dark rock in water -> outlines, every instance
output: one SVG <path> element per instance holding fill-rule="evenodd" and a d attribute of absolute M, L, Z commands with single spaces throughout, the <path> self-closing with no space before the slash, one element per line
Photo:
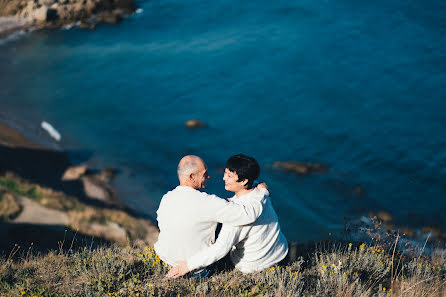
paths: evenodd
<path fill-rule="evenodd" d="M 344 178 L 348 176 L 348 174 L 344 172 L 339 172 L 338 175 L 339 177 Z"/>
<path fill-rule="evenodd" d="M 136 8 L 136 6 L 134 2 L 133 1 L 125 0 L 114 0 L 113 2 L 113 6 L 122 10 L 122 13 L 127 12 L 131 12 L 135 10 Z"/>
<path fill-rule="evenodd" d="M 353 189 L 353 194 L 357 196 L 361 196 L 365 194 L 365 190 L 362 187 L 358 186 Z"/>
<path fill-rule="evenodd" d="M 377 218 L 386 223 L 388 223 L 392 221 L 392 217 L 391 214 L 385 211 L 379 211 L 376 216 L 377 216 Z"/>
<path fill-rule="evenodd" d="M 108 182 L 114 179 L 115 176 L 118 170 L 115 168 L 105 168 L 101 173 L 101 179 Z"/>
<path fill-rule="evenodd" d="M 96 29 L 96 25 L 95 23 L 91 23 L 88 21 L 83 21 L 79 24 L 79 28 L 81 29 L 85 29 L 94 30 Z"/>
<path fill-rule="evenodd" d="M 315 164 L 309 163 L 306 164 L 311 168 L 311 172 L 317 172 L 322 173 L 327 171 L 328 167 L 327 165 L 319 163 L 313 163 Z"/>
<path fill-rule="evenodd" d="M 385 222 L 384 227 L 387 231 L 394 231 L 395 229 L 395 225 L 390 223 L 386 223 Z"/>
<path fill-rule="evenodd" d="M 274 164 L 276 166 L 286 170 L 295 172 L 296 173 L 304 175 L 309 173 L 309 169 L 306 165 L 302 163 L 288 162 L 289 161 L 285 162 L 276 161 Z"/>
<path fill-rule="evenodd" d="M 185 124 L 186 127 L 190 129 L 195 129 L 200 128 L 206 126 L 206 123 L 203 122 L 195 119 L 191 119 L 193 120 L 188 120 Z"/>
<path fill-rule="evenodd" d="M 404 236 L 411 238 L 415 237 L 416 234 L 414 230 L 406 226 L 404 226 L 399 228 L 400 233 Z"/>
<path fill-rule="evenodd" d="M 84 29 L 88 29 L 90 25 L 89 24 L 85 22 L 81 22 L 79 25 L 79 28 Z"/>
<path fill-rule="evenodd" d="M 421 234 L 429 234 L 429 233 L 434 236 L 438 238 L 441 238 L 446 239 L 446 234 L 444 234 L 442 228 L 439 226 L 426 226 L 421 229 Z"/>
<path fill-rule="evenodd" d="M 123 15 L 118 11 L 116 12 L 104 13 L 99 19 L 101 22 L 109 24 L 116 24 L 122 21 L 123 19 Z"/>
<path fill-rule="evenodd" d="M 307 163 L 299 162 L 287 161 L 283 162 L 279 161 L 275 161 L 277 162 L 274 162 L 274 166 L 279 167 L 288 171 L 291 171 L 301 175 L 305 175 L 313 173 L 322 173 L 327 171 L 328 167 L 328 166 L 323 164 L 317 163 Z"/>

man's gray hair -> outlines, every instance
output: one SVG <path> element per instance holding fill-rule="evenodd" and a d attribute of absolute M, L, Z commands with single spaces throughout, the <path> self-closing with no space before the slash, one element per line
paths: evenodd
<path fill-rule="evenodd" d="M 196 156 L 192 155 L 188 155 L 190 156 L 185 156 L 179 163 L 177 170 L 178 178 L 190 176 L 189 175 L 197 172 L 202 162 L 200 158 Z"/>

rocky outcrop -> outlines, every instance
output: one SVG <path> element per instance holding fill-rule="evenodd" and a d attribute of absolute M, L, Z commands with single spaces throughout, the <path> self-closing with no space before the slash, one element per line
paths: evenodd
<path fill-rule="evenodd" d="M 23 181 L 10 177 L 0 176 L 1 181 L 10 188 L 0 184 L 0 229 L 8 225 L 4 231 L 0 230 L 0 236 L 6 242 L 10 236 L 10 226 L 19 225 L 30 233 L 36 226 L 62 229 L 66 228 L 87 235 L 92 236 L 122 245 L 127 244 L 129 240 L 136 241 L 143 241 L 145 245 L 153 245 L 157 240 L 159 232 L 156 225 L 144 218 L 136 216 L 122 209 L 97 207 L 82 203 L 74 197 L 68 197 L 60 193 L 56 193 L 49 189 L 40 188 L 36 185 L 30 185 Z M 63 204 L 56 204 L 58 200 Z"/>
<path fill-rule="evenodd" d="M 96 236 L 101 238 L 105 238 L 107 240 L 121 244 L 126 244 L 127 242 L 127 234 L 126 230 L 117 224 L 113 222 L 108 222 L 104 224 L 94 223 L 93 223 L 88 226 L 90 231 L 90 234 L 94 234 Z"/>
<path fill-rule="evenodd" d="M 17 223 L 25 223 L 45 225 L 69 225 L 69 216 L 64 212 L 59 210 L 51 209 L 42 206 L 38 203 L 27 198 L 23 197 L 17 197 L 23 209 L 19 216 L 12 222 Z"/>
<path fill-rule="evenodd" d="M 89 198 L 94 199 L 100 200 L 107 203 L 117 203 L 118 201 L 113 189 L 106 182 L 102 180 L 100 176 L 96 175 L 88 175 L 82 177 L 81 180 L 82 180 L 85 193 Z"/>
<path fill-rule="evenodd" d="M 393 220 L 392 216 L 389 212 L 383 211 L 379 211 L 376 216 L 378 216 L 376 217 L 385 223 L 389 223 Z"/>
<path fill-rule="evenodd" d="M 283 162 L 279 161 L 275 161 L 277 162 L 274 162 L 274 166 L 281 168 L 285 170 L 293 172 L 301 175 L 305 175 L 313 173 L 322 173 L 328 170 L 328 166 L 323 164 L 317 163 L 307 163 L 299 162 L 287 161 Z"/>
<path fill-rule="evenodd" d="M 80 178 L 81 176 L 85 174 L 87 170 L 87 166 L 85 165 L 80 165 L 78 166 L 73 166 L 68 168 L 65 172 L 62 178 L 63 181 L 75 180 Z"/>
<path fill-rule="evenodd" d="M 93 170 L 89 170 L 89 168 L 85 165 L 78 165 L 76 166 L 71 166 L 67 168 L 62 177 L 62 181 L 72 181 L 79 180 L 82 182 L 83 190 L 85 194 L 88 198 L 99 200 L 106 203 L 115 204 L 120 205 L 114 190 L 109 184 L 109 183 L 114 177 L 118 169 L 112 168 L 106 168 L 99 174 L 93 173 Z"/>
<path fill-rule="evenodd" d="M 188 120 L 185 124 L 186 127 L 190 129 L 195 129 L 203 127 L 207 126 L 205 125 L 207 124 L 203 122 L 196 119 L 191 119 L 193 120 Z"/>
<path fill-rule="evenodd" d="M 155 224 L 142 215 L 135 213 L 120 203 L 115 191 L 107 182 L 113 179 L 118 170 L 113 168 L 107 168 L 102 171 L 89 168 L 85 165 L 73 166 L 65 153 L 51 150 L 29 141 L 24 135 L 0 123 L 0 252 L 11 250 L 15 243 L 26 245 L 33 243 L 33 248 L 43 251 L 57 247 L 58 242 L 69 242 L 75 246 L 84 246 L 85 242 L 91 241 L 91 236 L 96 236 L 95 242 L 102 242 L 122 244 L 139 241 L 152 246 L 156 242 L 159 232 Z"/>
<path fill-rule="evenodd" d="M 112 181 L 113 180 L 115 176 L 118 171 L 116 168 L 104 168 L 101 173 L 100 176 L 103 181 L 108 182 Z"/>
<path fill-rule="evenodd" d="M 79 22 L 83 24 L 94 24 L 98 22 L 111 23 L 117 23 L 123 19 L 123 17 L 133 12 L 136 8 L 133 0 L 0 0 L 0 16 L 14 16 L 26 20 L 31 24 L 39 28 L 46 27 L 58 27 Z"/>

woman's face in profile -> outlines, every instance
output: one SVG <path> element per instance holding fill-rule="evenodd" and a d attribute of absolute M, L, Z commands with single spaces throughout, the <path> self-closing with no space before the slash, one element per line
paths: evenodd
<path fill-rule="evenodd" d="M 244 187 L 245 182 L 243 181 L 238 181 L 239 178 L 236 172 L 232 172 L 228 169 L 226 167 L 224 174 L 223 179 L 225 182 L 225 189 L 228 191 L 235 192 L 235 193 L 243 189 Z"/>

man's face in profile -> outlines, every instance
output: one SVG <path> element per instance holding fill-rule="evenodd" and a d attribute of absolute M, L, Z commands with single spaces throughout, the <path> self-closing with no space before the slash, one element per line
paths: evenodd
<path fill-rule="evenodd" d="M 208 173 L 207 167 L 204 165 L 203 164 L 202 168 L 195 173 L 195 184 L 197 189 L 201 189 L 205 188 L 206 180 L 210 177 Z"/>

